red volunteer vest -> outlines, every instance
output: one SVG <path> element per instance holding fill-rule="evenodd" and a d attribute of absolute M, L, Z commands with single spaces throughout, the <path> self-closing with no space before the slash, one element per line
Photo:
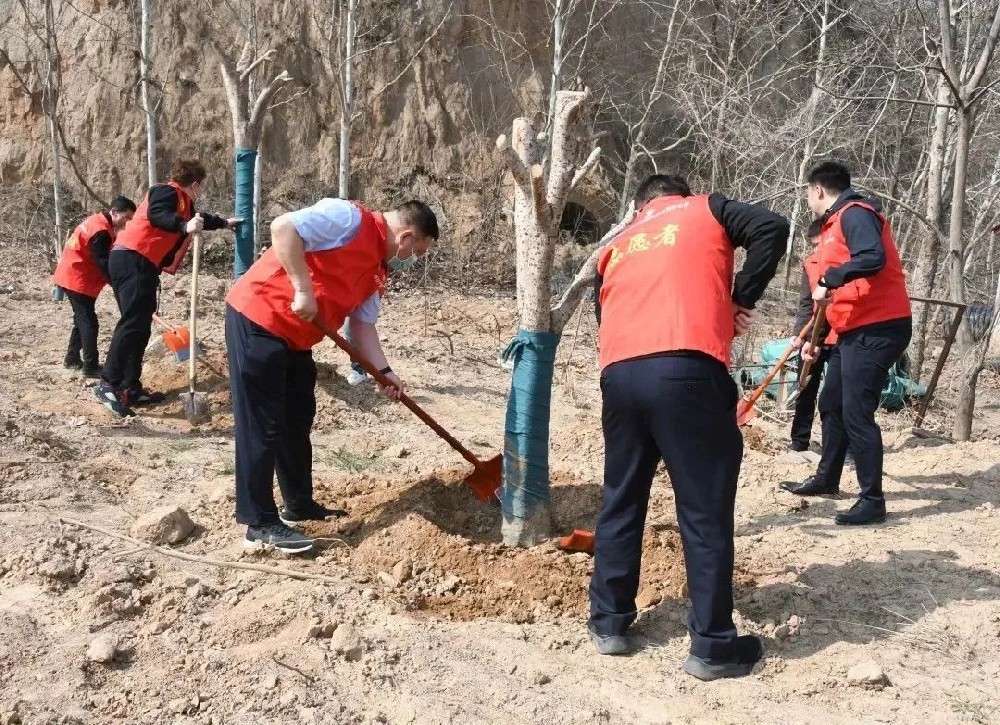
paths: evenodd
<path fill-rule="evenodd" d="M 803 260 L 803 266 L 809 282 L 809 289 L 814 290 L 818 284 L 823 271 L 820 266 L 821 262 L 817 249 Z M 831 328 L 824 341 L 825 345 L 836 345 L 838 338 L 837 332 Z M 814 314 L 817 306 L 814 301 L 813 308 Z"/>
<path fill-rule="evenodd" d="M 686 350 L 702 352 L 729 366 L 730 350 L 735 331 L 731 292 L 733 280 L 734 250 L 731 241 L 709 208 L 707 195 L 686 197 L 674 196 L 655 199 L 646 204 L 636 221 L 620 233 L 602 252 L 598 260 L 598 273 L 604 277 L 601 288 L 600 365 L 602 369 L 616 362 L 663 352 Z"/>
<path fill-rule="evenodd" d="M 338 330 L 348 315 L 376 292 L 383 292 L 387 275 L 385 257 L 387 250 L 384 218 L 358 205 L 361 212 L 361 223 L 353 239 L 339 248 L 305 253 L 318 307 L 318 315 L 330 329 Z M 290 310 L 294 293 L 291 283 L 273 248 L 269 248 L 233 286 L 226 298 L 227 303 L 250 320 L 282 339 L 294 350 L 309 350 L 323 339 L 324 334 L 316 324 L 304 321 Z"/>
<path fill-rule="evenodd" d="M 68 238 L 52 278 L 53 283 L 64 289 L 88 296 L 96 298 L 107 283 L 106 279 L 98 266 L 94 261 L 90 251 L 90 240 L 96 234 L 103 231 L 109 233 L 114 242 L 116 231 L 105 212 L 99 212 L 87 218 L 77 226 Z"/>
<path fill-rule="evenodd" d="M 137 210 L 133 218 L 125 227 L 117 238 L 115 247 L 130 249 L 137 252 L 154 264 L 158 268 L 173 275 L 182 261 L 189 244 L 189 235 L 184 235 L 183 240 L 178 232 L 166 231 L 153 226 L 148 217 L 149 194 L 147 193 Z M 178 197 L 177 213 L 186 221 L 191 220 L 193 204 L 190 198 L 176 182 L 171 181 L 167 184 L 176 190 Z M 173 260 L 168 268 L 162 268 L 163 262 L 176 247 Z"/>
<path fill-rule="evenodd" d="M 875 275 L 850 281 L 842 287 L 832 291 L 832 301 L 827 308 L 827 319 L 833 329 L 839 335 L 862 326 L 911 317 L 911 309 L 902 265 L 888 220 L 870 205 L 860 202 L 851 202 L 832 215 L 823 226 L 821 240 L 817 251 L 822 271 L 845 264 L 851 256 L 841 225 L 842 214 L 851 207 L 858 206 L 877 214 L 882 224 L 882 242 L 886 259 L 886 265 Z"/>

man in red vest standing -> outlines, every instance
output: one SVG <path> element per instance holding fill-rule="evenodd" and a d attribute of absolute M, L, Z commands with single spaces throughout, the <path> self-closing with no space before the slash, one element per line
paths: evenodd
<path fill-rule="evenodd" d="M 808 174 L 807 202 L 813 214 L 821 223 L 821 240 L 817 251 L 821 273 L 811 295 L 816 302 L 827 305 L 826 318 L 838 338 L 827 365 L 826 380 L 819 402 L 823 450 L 816 474 L 801 482 L 782 482 L 782 488 L 799 495 L 837 495 L 848 447 L 854 459 L 861 495 L 848 511 L 839 513 L 834 520 L 839 525 L 856 525 L 882 521 L 887 516 L 882 487 L 883 467 L 883 443 L 875 415 L 888 371 L 906 349 L 912 333 L 911 310 L 903 270 L 889 223 L 875 201 L 865 199 L 851 188 L 850 171 L 839 162 L 827 161 L 816 165 Z M 818 355 L 806 345 L 802 353 L 808 358 Z"/>
<path fill-rule="evenodd" d="M 703 681 L 749 674 L 764 652 L 758 637 L 738 635 L 733 621 L 734 505 L 744 443 L 735 418 L 739 391 L 729 372 L 732 340 L 749 327 L 753 308 L 777 270 L 790 231 L 786 220 L 766 209 L 730 200 L 720 194 L 693 195 L 683 177 L 658 175 L 646 179 L 634 194 L 638 217 L 610 243 L 599 256 L 596 298 L 598 307 L 603 429 L 605 444 L 604 497 L 596 528 L 595 567 L 590 586 L 590 632 L 599 654 L 624 654 L 631 648 L 626 634 L 635 617 L 644 525 L 654 471 L 663 459 L 672 483 L 684 553 L 691 609 L 688 620 L 692 648 L 683 669 Z M 744 268 L 734 276 L 735 247 L 746 249 Z"/>
<path fill-rule="evenodd" d="M 111 203 L 110 207 L 90 216 L 74 229 L 67 241 L 52 279 L 53 283 L 63 289 L 70 301 L 74 320 L 64 364 L 66 368 L 82 368 L 83 377 L 96 378 L 101 376 L 97 347 L 99 324 L 95 309 L 97 297 L 109 280 L 108 259 L 111 247 L 117 234 L 132 217 L 136 210 L 134 202 L 123 196 L 118 196 Z"/>
<path fill-rule="evenodd" d="M 141 382 L 143 356 L 151 333 L 152 317 L 156 310 L 160 272 L 175 274 L 187 251 L 192 233 L 233 227 L 240 221 L 195 212 L 194 204 L 202 193 L 206 172 L 199 161 L 181 160 L 174 165 L 169 182 L 151 187 L 133 219 L 118 236 L 109 256 L 108 271 L 121 316 L 114 332 L 99 384 L 95 388 L 96 398 L 113 412 L 123 417 L 133 415 L 135 406 L 154 404 L 163 401 L 163 394 L 145 389 Z"/>
<path fill-rule="evenodd" d="M 321 505 L 313 499 L 311 432 L 315 410 L 316 367 L 310 350 L 324 338 L 324 328 L 337 331 L 348 316 L 352 341 L 362 354 L 395 384 L 381 391 L 396 400 L 405 387 L 388 365 L 375 328 L 388 271 L 407 269 L 426 253 L 439 234 L 436 216 L 426 204 L 411 200 L 382 215 L 343 199 L 325 198 L 310 207 L 282 215 L 271 224 L 272 245 L 235 284 L 226 299 L 226 338 L 235 423 L 236 519 L 247 527 L 243 545 L 249 549 L 275 549 L 292 554 L 310 550 L 315 541 L 294 529 L 305 522 L 326 520 L 345 513 Z M 273 493 L 275 473 L 285 506 L 279 512 Z"/>
<path fill-rule="evenodd" d="M 836 333 L 830 328 L 828 323 L 824 323 L 824 328 L 821 332 L 823 341 L 812 365 L 810 378 L 807 382 L 806 387 L 800 390 L 796 401 L 790 436 L 790 450 L 803 452 L 809 449 L 816 406 L 816 402 L 822 376 L 836 341 Z M 817 304 L 811 297 L 821 275 L 818 247 L 821 233 L 821 225 L 818 220 L 813 220 L 805 232 L 814 250 L 803 260 L 803 269 L 800 302 L 793 328 L 796 335 L 806 325 L 815 313 Z M 795 345 L 801 345 L 801 338 L 796 338 Z"/>

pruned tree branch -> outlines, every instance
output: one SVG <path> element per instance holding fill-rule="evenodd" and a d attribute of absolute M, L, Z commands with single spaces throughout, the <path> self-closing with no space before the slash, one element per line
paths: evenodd
<path fill-rule="evenodd" d="M 284 85 L 293 80 L 292 76 L 284 69 L 280 74 L 276 76 L 262 89 L 255 102 L 252 110 L 248 124 L 248 133 L 255 141 L 259 135 L 260 125 L 264 114 L 272 97 L 281 90 Z"/>
<path fill-rule="evenodd" d="M 241 82 L 246 80 L 253 71 L 260 65 L 273 59 L 276 54 L 276 49 L 270 49 L 255 60 L 253 60 L 245 69 L 241 69 L 238 65 L 236 69 L 242 71 L 239 79 Z"/>
<path fill-rule="evenodd" d="M 521 186 L 526 188 L 530 182 L 528 171 L 518 155 L 513 149 L 509 141 L 507 136 L 502 134 L 498 138 L 496 142 L 496 149 L 502 155 L 516 182 Z"/>
<path fill-rule="evenodd" d="M 570 129 L 575 122 L 583 106 L 590 96 L 589 90 L 582 91 L 559 91 L 556 95 L 556 108 L 552 126 L 552 142 L 547 197 L 553 218 L 560 219 L 573 178 L 573 167 L 575 166 L 578 141 Z"/>
<path fill-rule="evenodd" d="M 561 331 L 569 321 L 586 293 L 592 286 L 596 277 L 597 263 L 601 250 L 631 224 L 637 214 L 633 202 L 628 208 L 623 218 L 606 233 L 599 241 L 596 248 L 580 268 L 569 286 L 564 292 L 559 301 L 551 310 L 551 322 L 553 331 Z"/>

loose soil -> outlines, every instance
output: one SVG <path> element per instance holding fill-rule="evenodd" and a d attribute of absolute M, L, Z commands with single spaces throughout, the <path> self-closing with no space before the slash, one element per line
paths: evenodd
<path fill-rule="evenodd" d="M 707 684 L 692 680 L 678 669 L 687 651 L 684 569 L 669 480 L 661 470 L 654 481 L 645 539 L 635 656 L 620 659 L 595 657 L 585 633 L 590 556 L 559 551 L 552 542 L 527 551 L 501 545 L 498 507 L 477 500 L 464 486 L 465 463 L 406 410 L 381 399 L 371 385 L 347 386 L 345 358 L 330 344 L 318 346 L 318 411 L 313 439 L 316 498 L 349 511 L 348 517 L 312 529 L 325 543 L 313 557 L 291 558 L 244 553 L 233 516 L 232 423 L 222 329 L 223 280 L 206 280 L 200 304 L 205 355 L 199 362 L 199 389 L 208 394 L 212 421 L 194 428 L 185 418 L 178 394 L 186 389 L 186 370 L 155 339 L 147 354 L 146 385 L 172 393 L 166 403 L 130 421 L 118 421 L 96 403 L 89 383 L 60 365 L 69 327 L 69 307 L 52 303 L 42 271 L 26 267 L 11 247 L 0 247 L 0 515 L 6 544 L 0 555 L 0 723 L 495 723 L 1000 722 L 1000 516 L 996 512 L 1000 476 L 999 397 L 995 373 L 983 374 L 975 442 L 956 444 L 910 434 L 911 411 L 880 415 L 885 431 L 889 520 L 883 525 L 855 530 L 833 526 L 833 513 L 847 507 L 856 483 L 846 475 L 844 499 L 802 501 L 777 489 L 779 480 L 808 476 L 810 464 L 783 458 L 785 426 L 768 406 L 747 433 L 737 512 L 737 625 L 766 639 L 767 658 L 748 679 Z M 417 288 L 394 294 L 380 324 L 389 356 L 419 402 L 482 456 L 500 451 L 508 376 L 496 356 L 514 329 L 514 305 L 509 296 Z M 586 312 L 568 330 L 558 355 L 553 405 L 551 458 L 556 535 L 592 526 L 600 501 L 602 455 L 593 322 Z M 175 551 L 224 561 L 267 564 L 336 581 L 305 581 L 172 559 L 59 521 L 63 516 L 124 533 L 136 517 L 164 504 L 182 506 L 197 528 Z M 162 312 L 176 324 L 187 316 L 186 279 L 165 279 Z M 954 393 L 947 382 L 925 428 L 946 431 Z M 775 304 L 765 308 L 757 336 L 779 335 L 790 317 Z M 118 653 L 109 664 L 87 659 L 88 646 L 95 637 L 113 637 Z M 99 301 L 104 351 L 117 315 L 107 292 Z M 871 662 L 889 681 L 860 681 L 848 670 Z"/>

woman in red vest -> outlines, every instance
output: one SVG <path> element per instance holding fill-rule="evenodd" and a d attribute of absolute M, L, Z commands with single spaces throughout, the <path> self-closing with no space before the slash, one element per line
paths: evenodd
<path fill-rule="evenodd" d="M 396 400 L 405 387 L 388 365 L 375 328 L 388 271 L 407 269 L 426 253 L 439 234 L 435 213 L 423 202 L 410 201 L 382 215 L 343 199 L 325 198 L 310 207 L 282 215 L 272 223 L 272 245 L 233 286 L 226 299 L 226 339 L 235 428 L 236 519 L 247 527 L 243 545 L 249 549 L 275 549 L 292 554 L 310 550 L 315 541 L 294 529 L 305 522 L 325 520 L 346 513 L 324 507 L 313 499 L 311 432 L 315 411 L 316 367 L 310 350 L 325 337 L 323 328 L 336 331 L 349 316 L 351 339 L 368 360 L 395 384 L 381 392 Z M 279 512 L 273 493 L 275 473 L 285 506 Z"/>
<path fill-rule="evenodd" d="M 837 514 L 835 523 L 847 526 L 883 521 L 887 512 L 882 488 L 883 466 L 883 443 L 875 415 L 888 371 L 905 351 L 912 333 L 911 310 L 902 266 L 890 226 L 876 201 L 866 199 L 852 189 L 850 171 L 838 162 L 828 161 L 816 165 L 808 174 L 807 203 L 821 225 L 821 239 L 817 251 L 821 275 L 813 288 L 812 299 L 827 306 L 826 318 L 838 339 L 830 357 L 819 405 L 822 427 L 822 455 L 816 474 L 801 482 L 782 482 L 781 487 L 798 495 L 839 495 L 839 487 L 848 448 L 854 459 L 861 495 L 848 511 Z M 816 357 L 808 344 L 802 348 L 804 357 Z"/>
<path fill-rule="evenodd" d="M 141 380 L 143 355 L 151 333 L 152 317 L 156 310 L 160 272 L 174 274 L 182 262 L 190 241 L 189 235 L 196 232 L 234 227 L 239 221 L 196 212 L 194 204 L 202 194 L 206 171 L 199 161 L 181 160 L 174 164 L 169 182 L 151 187 L 133 219 L 119 235 L 109 257 L 108 272 L 121 315 L 115 330 L 95 394 L 99 401 L 118 416 L 134 415 L 133 407 L 161 402 L 165 395 L 144 389 Z"/>
<path fill-rule="evenodd" d="M 117 234 L 132 217 L 136 210 L 134 201 L 119 195 L 112 202 L 108 210 L 103 210 L 85 219 L 69 236 L 52 279 L 53 283 L 63 289 L 70 301 L 74 320 L 64 364 L 69 369 L 82 369 L 83 377 L 96 378 L 101 376 L 97 347 L 99 324 L 95 309 L 96 299 L 109 280 L 108 259 L 111 248 Z"/>

